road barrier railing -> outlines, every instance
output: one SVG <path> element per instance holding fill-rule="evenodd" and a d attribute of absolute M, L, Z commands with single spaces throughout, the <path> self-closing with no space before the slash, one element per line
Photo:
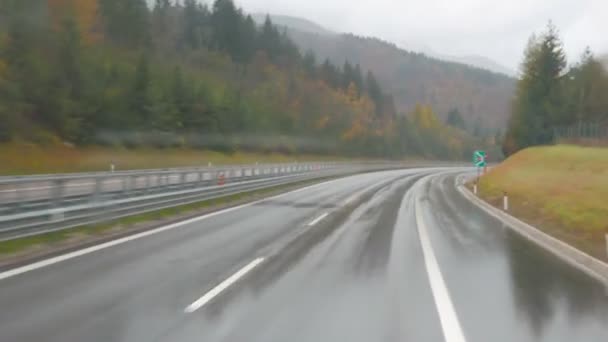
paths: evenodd
<path fill-rule="evenodd" d="M 202 201 L 234 194 L 319 178 L 358 172 L 404 167 L 401 163 L 338 163 L 324 162 L 315 163 L 267 164 L 175 169 L 52 175 L 17 177 L 0 177 L 0 241 L 104 222 L 124 217 Z"/>
<path fill-rule="evenodd" d="M 154 170 L 145 170 L 9 177 L 0 177 L 0 241 L 35 235 L 82 226 L 86 226 L 131 216 L 245 192 L 327 177 L 351 174 L 361 172 L 414 167 L 462 166 L 462 163 L 424 162 L 411 163 L 385 162 L 308 162 L 304 163 L 238 165 L 223 167 L 200 167 Z"/>

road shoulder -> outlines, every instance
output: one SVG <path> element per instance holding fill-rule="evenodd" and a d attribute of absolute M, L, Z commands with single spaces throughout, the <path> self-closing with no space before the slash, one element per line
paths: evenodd
<path fill-rule="evenodd" d="M 468 200 L 480 209 L 499 220 L 525 238 L 537 244 L 572 265 L 584 271 L 590 275 L 608 284 L 608 264 L 589 255 L 560 240 L 553 237 L 507 213 L 494 207 L 476 196 L 457 179 L 457 183 L 455 185 L 460 193 Z"/>

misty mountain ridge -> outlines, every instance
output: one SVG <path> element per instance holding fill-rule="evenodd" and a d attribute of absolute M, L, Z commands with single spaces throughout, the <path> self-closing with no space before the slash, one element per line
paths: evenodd
<path fill-rule="evenodd" d="M 516 71 L 504 66 L 493 60 L 485 56 L 475 55 L 457 56 L 439 53 L 428 46 L 424 44 L 415 42 L 401 42 L 397 45 L 403 49 L 424 54 L 430 57 L 438 59 L 443 61 L 459 63 L 483 69 L 513 77 L 517 75 Z"/>
<path fill-rule="evenodd" d="M 413 52 L 418 52 L 437 59 L 444 61 L 459 63 L 511 76 L 516 76 L 516 71 L 504 66 L 493 60 L 484 56 L 476 55 L 456 56 L 437 52 L 423 43 L 409 42 L 401 42 L 397 44 L 400 48 Z M 324 35 L 338 35 L 341 34 L 328 29 L 319 24 L 304 18 L 285 15 L 274 15 L 270 15 L 273 24 L 288 29 L 297 30 L 303 32 Z M 263 13 L 258 13 L 251 15 L 258 25 L 263 23 L 267 15 Z"/>
<path fill-rule="evenodd" d="M 303 52 L 310 50 L 316 54 L 318 64 L 327 59 L 340 66 L 348 60 L 352 64 L 359 64 L 363 70 L 372 70 L 389 93 L 393 94 L 398 111 L 402 113 L 410 112 L 417 104 L 430 104 L 440 117 L 445 118 L 450 110 L 457 109 L 463 116 L 469 128 L 480 126 L 490 129 L 498 129 L 504 127 L 509 117 L 509 103 L 514 90 L 515 79 L 502 73 L 498 73 L 462 62 L 447 61 L 421 53 L 404 50 L 395 44 L 375 38 L 333 33 L 308 20 L 291 17 L 271 15 L 271 19 L 286 28 L 288 34 Z M 258 22 L 263 21 L 264 15 L 257 17 Z M 474 58 L 480 63 L 483 58 Z"/>
<path fill-rule="evenodd" d="M 332 31 L 321 26 L 321 25 L 307 19 L 296 17 L 284 15 L 270 15 L 271 21 L 276 25 L 282 28 L 288 29 L 292 29 L 304 32 L 322 35 L 337 35 L 338 33 Z M 256 13 L 251 15 L 255 22 L 259 25 L 263 24 L 268 14 L 260 13 Z"/>

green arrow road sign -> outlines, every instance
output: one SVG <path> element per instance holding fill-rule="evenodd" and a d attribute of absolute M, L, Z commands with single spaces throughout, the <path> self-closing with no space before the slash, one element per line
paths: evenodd
<path fill-rule="evenodd" d="M 486 162 L 486 152 L 481 150 L 476 150 L 473 154 L 473 162 L 474 166 L 479 167 L 485 167 L 487 163 Z"/>

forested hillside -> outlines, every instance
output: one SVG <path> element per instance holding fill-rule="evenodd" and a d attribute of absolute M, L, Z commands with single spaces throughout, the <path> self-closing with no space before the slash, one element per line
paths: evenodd
<path fill-rule="evenodd" d="M 507 76 L 461 64 L 443 61 L 400 49 L 393 44 L 374 38 L 359 37 L 350 34 L 326 35 L 290 29 L 289 34 L 303 51 L 311 49 L 322 59 L 328 58 L 335 63 L 343 63 L 347 59 L 363 68 L 372 70 L 377 76 L 380 82 L 386 86 L 388 92 L 393 93 L 398 111 L 405 111 L 419 103 L 430 104 L 444 119 L 450 110 L 457 109 L 463 116 L 469 128 L 479 125 L 494 132 L 508 121 L 510 100 L 514 91 L 515 80 Z"/>
<path fill-rule="evenodd" d="M 31 141 L 39 144 L 66 143 L 77 145 L 100 144 L 132 148 L 140 146 L 205 148 L 230 152 L 238 150 L 275 151 L 290 153 L 319 153 L 382 157 L 416 156 L 442 158 L 463 158 L 474 148 L 490 142 L 473 139 L 459 129 L 442 125 L 429 107 L 418 106 L 412 115 L 398 117 L 391 95 L 381 85 L 374 74 L 352 64 L 318 63 L 314 55 L 300 53 L 296 45 L 269 20 L 259 26 L 230 0 L 217 0 L 209 7 L 194 0 L 186 0 L 178 4 L 170 0 L 156 0 L 152 8 L 143 0 L 3 0 L 0 4 L 0 141 Z"/>
<path fill-rule="evenodd" d="M 529 146 L 552 144 L 556 130 L 575 125 L 589 127 L 586 131 L 592 130 L 592 133 L 608 130 L 608 68 L 587 48 L 578 62 L 569 67 L 564 50 L 564 44 L 559 36 L 557 28 L 550 23 L 545 32 L 531 37 L 526 48 L 522 64 L 522 74 L 517 84 L 516 95 L 513 102 L 512 113 L 503 147 L 505 154 L 511 154 Z M 579 127 L 578 133 L 582 133 Z"/>

